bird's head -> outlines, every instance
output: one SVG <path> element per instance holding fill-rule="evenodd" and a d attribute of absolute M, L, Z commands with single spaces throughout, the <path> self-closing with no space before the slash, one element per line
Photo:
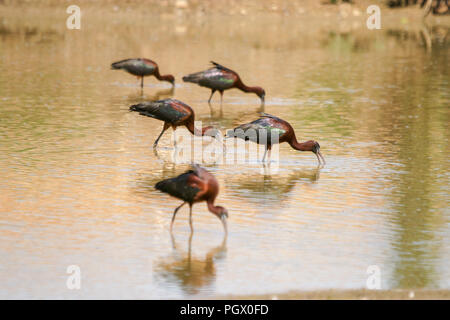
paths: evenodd
<path fill-rule="evenodd" d="M 323 164 L 325 164 L 325 160 L 320 151 L 320 146 L 318 142 L 313 140 L 310 140 L 303 143 L 304 149 L 303 151 L 310 151 L 314 153 L 317 157 L 319 161 L 319 165 L 320 163 L 320 157 L 323 161 Z"/>
<path fill-rule="evenodd" d="M 301 149 L 298 150 L 305 151 L 310 151 L 316 154 L 320 151 L 320 146 L 318 142 L 313 140 L 311 140 L 301 143 L 302 147 Z"/>
<path fill-rule="evenodd" d="M 227 209 L 221 206 L 217 206 L 216 209 L 217 215 L 220 219 L 222 223 L 226 234 L 228 233 L 227 223 L 228 213 Z"/>
<path fill-rule="evenodd" d="M 255 94 L 261 99 L 261 103 L 264 104 L 265 102 L 265 90 L 263 88 L 259 87 L 255 87 L 254 90 Z"/>
<path fill-rule="evenodd" d="M 214 126 L 207 126 L 203 128 L 202 129 L 202 134 L 203 136 L 207 136 L 212 137 L 218 139 L 221 134 L 221 133 L 218 129 L 213 127 Z"/>
<path fill-rule="evenodd" d="M 223 151 L 226 152 L 226 145 L 223 139 L 222 133 L 216 128 L 215 128 L 211 126 L 207 126 L 207 127 L 202 128 L 202 136 L 207 136 L 211 137 L 215 139 L 223 144 Z"/>
<path fill-rule="evenodd" d="M 221 206 L 217 206 L 218 210 L 218 215 L 219 215 L 221 219 L 228 218 L 228 213 L 227 209 Z"/>
<path fill-rule="evenodd" d="M 170 82 L 172 85 L 173 87 L 175 83 L 175 79 L 173 75 L 167 75 L 166 77 L 166 81 Z"/>
<path fill-rule="evenodd" d="M 309 141 L 304 142 L 304 146 L 306 150 L 304 151 L 310 151 L 316 154 L 320 149 L 320 146 L 318 142 L 313 140 L 309 140 Z"/>

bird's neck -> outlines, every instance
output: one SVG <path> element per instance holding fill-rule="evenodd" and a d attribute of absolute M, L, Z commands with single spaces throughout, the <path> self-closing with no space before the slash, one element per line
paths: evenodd
<path fill-rule="evenodd" d="M 214 205 L 214 199 L 210 200 L 208 200 L 207 203 L 208 210 L 212 213 L 219 217 L 220 213 L 219 214 L 220 208 Z"/>
<path fill-rule="evenodd" d="M 170 75 L 161 75 L 159 72 L 159 68 L 155 68 L 157 69 L 155 70 L 154 75 L 158 80 L 162 81 L 166 81 L 171 82 L 170 79 Z"/>
<path fill-rule="evenodd" d="M 189 121 L 186 127 L 193 135 L 198 136 L 203 136 L 205 132 L 208 128 L 209 127 L 206 127 L 199 129 L 194 126 L 194 121 Z"/>
<path fill-rule="evenodd" d="M 237 88 L 244 92 L 249 93 L 247 92 L 257 93 L 258 88 L 256 87 L 250 87 L 246 85 L 239 79 L 236 85 Z"/>
<path fill-rule="evenodd" d="M 301 142 L 297 141 L 295 134 L 296 133 L 294 133 L 290 141 L 288 142 L 291 146 L 293 148 L 300 151 L 311 151 L 308 149 L 310 149 L 306 142 Z"/>

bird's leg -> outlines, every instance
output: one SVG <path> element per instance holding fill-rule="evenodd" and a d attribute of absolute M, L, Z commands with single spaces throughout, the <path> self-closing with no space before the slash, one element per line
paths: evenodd
<path fill-rule="evenodd" d="M 219 91 L 221 96 L 220 105 L 220 114 L 222 118 L 223 115 L 223 111 L 222 107 L 223 101 L 223 91 Z"/>
<path fill-rule="evenodd" d="M 173 127 L 173 139 L 174 147 L 176 150 L 177 144 L 176 129 L 177 128 Z"/>
<path fill-rule="evenodd" d="M 141 88 L 143 88 L 144 76 L 142 76 L 141 79 Z"/>
<path fill-rule="evenodd" d="M 172 233 L 172 229 L 175 218 L 178 210 L 185 204 L 187 203 L 185 202 L 184 201 L 181 205 L 176 208 L 173 214 L 172 220 L 171 221 L 170 230 Z"/>
<path fill-rule="evenodd" d="M 262 161 L 263 163 L 265 160 L 266 154 L 268 149 L 267 144 L 265 150 L 264 155 Z"/>
<path fill-rule="evenodd" d="M 153 148 L 156 148 L 157 144 L 158 144 L 159 140 L 165 131 L 170 127 L 169 125 L 165 123 L 161 132 L 157 139 L 155 141 L 153 145 Z"/>
<path fill-rule="evenodd" d="M 208 103 L 210 110 L 210 116 L 213 117 L 214 117 L 214 112 L 212 107 L 211 104 Z"/>
<path fill-rule="evenodd" d="M 193 229 L 192 218 L 192 204 L 189 204 L 190 206 L 189 222 L 190 224 L 191 234 L 193 233 Z"/>
<path fill-rule="evenodd" d="M 173 233 L 169 234 L 171 235 L 171 239 L 172 247 L 175 251 L 176 249 L 176 244 L 175 239 Z"/>
<path fill-rule="evenodd" d="M 188 261 L 191 262 L 191 258 L 192 242 L 193 234 L 192 231 L 189 237 L 188 244 Z"/>
<path fill-rule="evenodd" d="M 218 91 L 220 92 L 221 98 L 221 102 L 220 103 L 222 108 L 223 96 L 223 91 L 222 90 Z"/>
<path fill-rule="evenodd" d="M 210 102 L 212 98 L 212 97 L 216 90 L 214 89 L 212 89 L 211 94 L 208 100 L 208 104 L 210 104 Z"/>
<path fill-rule="evenodd" d="M 268 160 L 270 164 L 271 158 L 271 146 L 268 146 Z"/>

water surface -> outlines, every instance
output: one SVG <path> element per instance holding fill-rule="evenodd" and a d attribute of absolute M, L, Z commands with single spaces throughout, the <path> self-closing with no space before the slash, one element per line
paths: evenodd
<path fill-rule="evenodd" d="M 367 31 L 363 24 L 346 31 L 316 27 L 293 18 L 199 17 L 136 16 L 133 12 L 109 12 L 105 15 L 88 11 L 84 16 L 81 30 L 65 30 L 64 15 L 41 19 L 39 13 L 28 13 L 28 20 L 0 14 L 0 298 L 181 298 L 285 292 L 295 290 L 365 288 L 369 265 L 380 266 L 382 288 L 450 288 L 449 132 L 449 28 L 440 26 Z M 263 86 L 267 91 L 265 111 L 290 121 L 301 140 L 319 140 L 328 165 L 319 169 L 313 153 L 300 153 L 285 145 L 281 146 L 279 172 L 269 173 L 257 162 L 241 165 L 208 163 L 207 167 L 218 178 L 221 188 L 217 203 L 229 209 L 229 238 L 224 240 L 221 224 L 201 203 L 194 206 L 194 235 L 190 240 L 187 207 L 179 211 L 172 238 L 168 230 L 172 211 L 180 202 L 153 189 L 155 182 L 182 173 L 189 166 L 170 162 L 171 134 L 161 138 L 158 154 L 151 147 L 163 124 L 127 111 L 129 105 L 145 100 L 175 97 L 193 106 L 199 120 L 224 130 L 257 118 L 260 109 L 258 97 L 233 90 L 225 93 L 222 111 L 216 94 L 211 110 L 207 103 L 209 90 L 179 81 L 183 75 L 206 68 L 212 59 L 238 71 L 246 84 Z M 110 63 L 123 58 L 145 56 L 158 62 L 162 72 L 176 75 L 176 88 L 147 77 L 142 96 L 139 80 L 123 72 L 109 70 Z M 79 265 L 82 273 L 82 290 L 67 290 L 67 265 Z"/>

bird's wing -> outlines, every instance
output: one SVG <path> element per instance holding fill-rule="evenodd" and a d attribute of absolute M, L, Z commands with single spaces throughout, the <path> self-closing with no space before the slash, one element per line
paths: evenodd
<path fill-rule="evenodd" d="M 114 69 L 121 69 L 129 65 L 134 60 L 138 60 L 136 59 L 123 59 L 125 60 L 118 61 L 111 64 L 111 67 Z"/>
<path fill-rule="evenodd" d="M 210 88 L 218 90 L 225 90 L 231 88 L 234 84 L 238 77 L 236 74 L 227 69 L 223 69 L 216 67 L 214 67 L 203 71 L 187 75 L 183 77 L 183 81 L 187 82 L 196 83 L 201 86 Z"/>
<path fill-rule="evenodd" d="M 198 164 L 196 163 L 192 163 L 191 165 L 191 169 L 196 176 L 197 176 L 201 179 L 205 179 L 208 173 L 209 172 Z"/>
<path fill-rule="evenodd" d="M 211 68 L 203 72 L 203 76 L 198 82 L 199 85 L 213 88 L 217 88 L 218 90 L 222 89 L 226 89 L 232 87 L 237 79 L 236 74 L 226 69 L 215 68 Z"/>
<path fill-rule="evenodd" d="M 197 199 L 207 192 L 207 185 L 203 179 L 197 175 L 197 169 L 189 170 L 182 174 L 176 177 L 160 181 L 155 186 L 155 188 L 170 195 L 183 200 L 187 202 L 192 203 Z"/>
<path fill-rule="evenodd" d="M 155 184 L 155 188 L 174 197 L 184 200 L 184 201 L 192 203 L 195 197 L 200 190 L 200 189 L 196 187 L 189 184 L 190 177 L 196 175 L 192 171 L 188 171 L 178 176 L 173 178 L 163 180 Z"/>
<path fill-rule="evenodd" d="M 167 99 L 163 100 L 146 102 L 131 106 L 129 110 L 139 112 L 139 114 L 147 116 L 170 123 L 175 123 L 191 115 L 190 107 L 180 101 L 173 99 Z"/>
<path fill-rule="evenodd" d="M 141 59 L 141 60 L 144 64 L 154 66 L 152 67 L 157 67 L 157 63 L 150 59 L 144 58 Z"/>
<path fill-rule="evenodd" d="M 149 59 L 141 58 L 133 58 L 131 59 L 125 59 L 111 64 L 112 68 L 117 69 L 142 68 L 151 68 L 153 69 L 158 66 L 155 62 Z"/>
<path fill-rule="evenodd" d="M 249 140 L 249 135 L 253 134 L 251 133 L 257 134 L 259 130 L 264 129 L 265 129 L 261 124 L 256 121 L 240 125 L 237 127 L 227 132 L 227 138 L 230 137 L 235 137 L 247 140 Z M 254 139 L 250 139 L 251 141 L 255 140 L 255 138 Z"/>
<path fill-rule="evenodd" d="M 277 117 L 267 113 L 261 112 L 260 114 L 260 118 L 271 118 L 276 120 L 285 121 Z"/>
<path fill-rule="evenodd" d="M 243 124 L 235 128 L 234 130 L 240 129 L 244 131 L 251 129 L 257 130 L 265 128 L 260 122 L 254 121 L 249 123 Z"/>
<path fill-rule="evenodd" d="M 210 61 L 216 68 L 226 71 L 234 73 L 236 73 L 236 72 L 220 64 L 213 61 Z"/>
<path fill-rule="evenodd" d="M 270 132 L 272 134 L 276 132 L 278 135 L 280 137 L 286 133 L 290 126 L 286 121 L 282 119 L 272 115 L 266 113 L 262 113 L 259 119 L 254 122 L 260 122 L 260 125 Z"/>
<path fill-rule="evenodd" d="M 227 137 L 235 137 L 243 139 L 247 141 L 248 140 L 255 142 L 261 143 L 265 141 L 271 141 L 273 134 L 276 134 L 279 138 L 287 132 L 284 129 L 272 124 L 270 120 L 272 117 L 262 117 L 249 123 L 243 124 L 239 126 L 232 130 L 228 131 Z"/>

